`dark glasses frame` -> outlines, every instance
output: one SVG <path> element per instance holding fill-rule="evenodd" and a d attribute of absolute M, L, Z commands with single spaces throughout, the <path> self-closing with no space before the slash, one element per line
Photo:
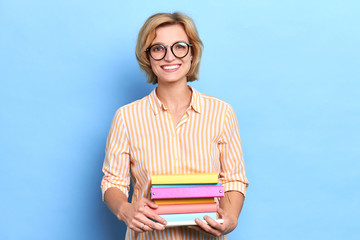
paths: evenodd
<path fill-rule="evenodd" d="M 169 45 L 166 46 L 162 44 L 156 44 L 152 45 L 145 50 L 150 56 L 152 58 L 157 61 L 159 61 L 165 58 L 166 54 L 167 54 L 167 50 Z M 172 46 L 171 44 L 170 49 L 174 56 L 178 58 L 183 58 L 187 56 L 189 52 L 190 47 L 192 47 L 192 44 L 188 44 L 188 43 L 181 41 L 177 41 L 179 42 L 175 42 Z M 151 54 L 151 53 L 150 49 L 154 47 L 155 46 L 160 46 L 164 48 L 165 49 L 165 53 L 163 57 L 159 59 L 154 58 Z M 187 51 L 185 55 L 181 57 L 179 57 L 174 53 L 173 48 L 176 44 L 180 44 L 179 43 L 187 45 Z"/>

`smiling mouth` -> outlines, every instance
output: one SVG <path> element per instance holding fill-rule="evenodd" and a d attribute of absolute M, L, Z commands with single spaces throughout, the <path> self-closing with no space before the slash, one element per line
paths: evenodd
<path fill-rule="evenodd" d="M 180 64 L 176 64 L 178 65 L 166 65 L 161 67 L 162 69 L 167 70 L 175 70 L 179 68 L 180 66 Z"/>

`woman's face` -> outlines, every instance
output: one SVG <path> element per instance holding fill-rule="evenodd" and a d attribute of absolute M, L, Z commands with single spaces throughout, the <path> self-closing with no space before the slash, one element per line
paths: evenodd
<path fill-rule="evenodd" d="M 151 45 L 157 44 L 161 44 L 167 47 L 166 54 L 164 58 L 158 61 L 149 56 L 152 70 L 158 79 L 158 84 L 167 83 L 173 83 L 179 81 L 183 81 L 187 82 L 186 74 L 190 71 L 192 56 L 190 48 L 188 53 L 185 57 L 181 58 L 177 58 L 170 49 L 173 44 L 177 42 L 184 42 L 190 44 L 187 36 L 182 26 L 178 24 L 160 27 L 156 31 L 156 37 L 153 41 Z"/>

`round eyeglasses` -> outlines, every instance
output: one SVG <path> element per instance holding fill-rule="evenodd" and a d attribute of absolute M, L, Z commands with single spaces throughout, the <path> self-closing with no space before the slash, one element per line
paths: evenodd
<path fill-rule="evenodd" d="M 167 52 L 167 46 L 160 44 L 155 44 L 146 49 L 146 53 L 147 51 L 153 59 L 157 61 L 161 60 L 166 56 Z M 179 58 L 183 58 L 188 54 L 189 50 L 189 49 L 192 45 L 185 42 L 177 42 L 170 46 L 171 51 L 175 57 Z"/>

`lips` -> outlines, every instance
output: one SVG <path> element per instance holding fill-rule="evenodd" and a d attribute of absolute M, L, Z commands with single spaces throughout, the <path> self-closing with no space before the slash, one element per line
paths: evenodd
<path fill-rule="evenodd" d="M 165 65 L 161 66 L 162 69 L 166 71 L 175 71 L 180 68 L 180 64 L 175 64 L 171 65 Z"/>

